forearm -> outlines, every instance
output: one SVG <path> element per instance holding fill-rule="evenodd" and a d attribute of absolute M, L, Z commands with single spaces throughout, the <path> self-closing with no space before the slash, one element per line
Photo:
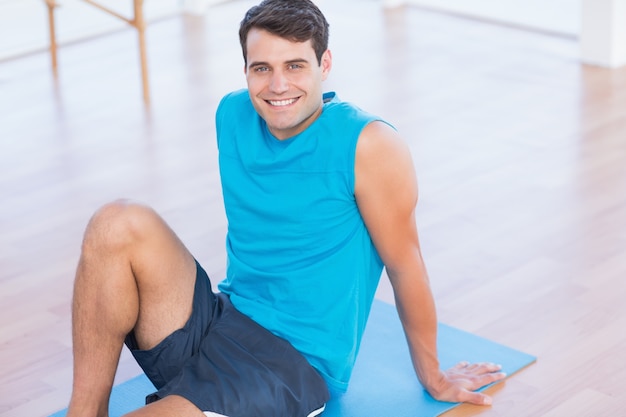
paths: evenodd
<path fill-rule="evenodd" d="M 432 394 L 436 394 L 442 376 L 437 351 L 437 315 L 434 300 L 424 266 L 420 263 L 402 271 L 387 270 L 393 286 L 397 309 L 404 329 L 412 360 L 417 376 L 424 387 Z"/>
<path fill-rule="evenodd" d="M 393 286 L 397 309 L 405 332 L 412 360 L 417 376 L 425 389 L 436 399 L 440 401 L 459 402 L 467 402 L 483 405 L 491 403 L 491 398 L 485 394 L 473 391 L 506 377 L 499 365 L 491 363 L 470 364 L 462 362 L 447 370 L 441 370 L 437 354 L 437 317 L 434 300 L 430 287 L 427 275 L 419 255 L 408 262 L 402 262 L 395 264 L 403 267 L 391 268 L 387 267 L 388 274 Z"/>

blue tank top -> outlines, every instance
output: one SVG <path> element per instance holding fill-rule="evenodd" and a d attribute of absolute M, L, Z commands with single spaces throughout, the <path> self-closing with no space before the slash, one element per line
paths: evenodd
<path fill-rule="evenodd" d="M 228 227 L 226 247 L 228 259 L 226 278 L 218 285 L 221 291 L 228 294 L 236 308 L 278 336 L 288 340 L 322 374 L 331 389 L 345 391 L 348 383 L 383 266 L 358 210 L 354 194 L 354 171 L 356 144 L 361 131 L 368 123 L 379 119 L 337 98 L 334 93 L 325 94 L 322 114 L 305 131 L 294 137 L 282 141 L 275 138 L 252 106 L 247 90 L 240 90 L 224 97 L 219 106 L 216 117 L 220 170 Z"/>

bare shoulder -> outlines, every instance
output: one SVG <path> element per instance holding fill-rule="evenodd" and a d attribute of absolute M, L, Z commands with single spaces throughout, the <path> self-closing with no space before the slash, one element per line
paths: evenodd
<path fill-rule="evenodd" d="M 368 193 L 373 189 L 383 189 L 389 191 L 395 191 L 411 189 L 416 187 L 415 173 L 411 153 L 407 144 L 396 130 L 384 122 L 378 121 L 369 124 L 364 128 L 357 143 L 355 169 L 355 192 L 357 196 Z"/>
<path fill-rule="evenodd" d="M 384 154 L 397 153 L 404 153 L 408 152 L 408 148 L 398 132 L 392 127 L 386 123 L 381 121 L 375 121 L 368 124 L 361 133 L 357 146 L 357 158 L 362 157 L 373 157 L 382 151 Z"/>

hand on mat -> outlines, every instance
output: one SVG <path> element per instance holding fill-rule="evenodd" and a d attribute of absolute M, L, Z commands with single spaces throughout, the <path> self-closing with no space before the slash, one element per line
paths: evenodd
<path fill-rule="evenodd" d="M 440 401 L 455 402 L 464 402 L 479 405 L 490 405 L 492 401 L 491 397 L 485 394 L 474 391 L 494 382 L 504 379 L 507 375 L 501 371 L 501 366 L 490 363 L 481 363 L 471 364 L 467 362 L 461 362 L 453 367 L 442 372 L 439 386 L 434 388 L 431 394 L 436 399 Z"/>

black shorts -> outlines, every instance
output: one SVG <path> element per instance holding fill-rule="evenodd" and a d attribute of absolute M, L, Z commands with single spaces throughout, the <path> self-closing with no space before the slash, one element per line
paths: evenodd
<path fill-rule="evenodd" d="M 304 357 L 285 340 L 278 337 L 235 309 L 226 294 L 213 293 L 206 273 L 198 263 L 192 314 L 184 328 L 175 331 L 151 350 L 139 350 L 133 332 L 126 337 L 126 344 L 139 364 L 158 391 L 145 399 L 147 404 L 169 395 L 179 395 L 189 400 L 204 412 L 211 412 L 233 417 L 302 417 L 320 415 L 329 397 L 328 389 L 323 379 Z"/>

